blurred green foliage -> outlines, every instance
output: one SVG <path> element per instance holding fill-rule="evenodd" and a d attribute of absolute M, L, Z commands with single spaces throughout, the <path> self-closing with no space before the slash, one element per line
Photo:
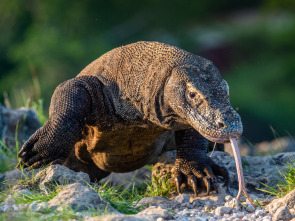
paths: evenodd
<path fill-rule="evenodd" d="M 231 101 L 234 107 L 238 107 L 245 126 L 245 136 L 253 141 L 270 138 L 271 134 L 270 125 L 286 136 L 285 129 L 294 135 L 295 109 L 295 76 L 295 42 L 295 19 L 294 15 L 295 3 L 291 0 L 259 0 L 237 1 L 231 0 L 217 1 L 209 0 L 205 1 L 173 0 L 168 1 L 161 0 L 137 1 L 127 0 L 123 1 L 115 0 L 106 1 L 98 0 L 73 1 L 67 0 L 45 0 L 41 1 L 1 0 L 0 8 L 0 103 L 6 101 L 6 105 L 17 107 L 44 98 L 45 111 L 48 109 L 50 98 L 56 86 L 63 81 L 74 77 L 89 63 L 107 51 L 115 47 L 141 40 L 154 40 L 178 46 L 188 51 L 202 55 L 207 46 L 218 44 L 227 48 L 225 54 L 230 56 L 229 66 L 225 68 L 219 67 L 225 79 L 229 81 L 231 92 Z M 249 20 L 246 16 L 240 16 L 246 12 L 251 15 Z M 223 58 L 219 56 L 216 63 Z M 206 53 L 211 60 L 210 54 Z"/>

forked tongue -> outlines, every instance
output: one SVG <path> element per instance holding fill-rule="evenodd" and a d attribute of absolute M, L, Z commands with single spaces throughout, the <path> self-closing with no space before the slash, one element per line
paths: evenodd
<path fill-rule="evenodd" d="M 238 147 L 236 140 L 236 138 L 230 138 L 230 141 L 234 155 L 236 166 L 238 178 L 239 188 L 238 194 L 236 198 L 238 201 L 243 191 L 246 197 L 250 203 L 254 206 L 255 206 L 254 204 L 249 197 L 246 190 L 244 181 L 243 172 L 241 161 L 241 159 Z"/>

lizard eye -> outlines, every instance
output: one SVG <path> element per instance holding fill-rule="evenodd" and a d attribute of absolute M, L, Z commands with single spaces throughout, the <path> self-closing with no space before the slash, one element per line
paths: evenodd
<path fill-rule="evenodd" d="M 190 98 L 194 98 L 196 95 L 196 93 L 192 92 L 189 93 Z"/>

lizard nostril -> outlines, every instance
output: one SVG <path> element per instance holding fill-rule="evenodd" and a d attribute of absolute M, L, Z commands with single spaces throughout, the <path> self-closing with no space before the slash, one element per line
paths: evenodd
<path fill-rule="evenodd" d="M 221 122 L 218 122 L 218 126 L 221 127 L 225 127 L 225 124 Z"/>

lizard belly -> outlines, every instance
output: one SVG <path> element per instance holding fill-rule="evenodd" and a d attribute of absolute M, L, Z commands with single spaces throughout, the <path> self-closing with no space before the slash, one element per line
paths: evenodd
<path fill-rule="evenodd" d="M 133 126 L 125 128 L 106 132 L 101 132 L 96 130 L 91 139 L 92 145 L 88 145 L 87 149 L 90 154 L 93 161 L 100 169 L 111 172 L 127 172 L 132 171 L 141 167 L 147 164 L 151 159 L 157 151 L 157 147 L 151 147 L 151 145 L 157 137 L 163 133 L 166 130 L 157 126 L 149 126 L 145 128 Z"/>

